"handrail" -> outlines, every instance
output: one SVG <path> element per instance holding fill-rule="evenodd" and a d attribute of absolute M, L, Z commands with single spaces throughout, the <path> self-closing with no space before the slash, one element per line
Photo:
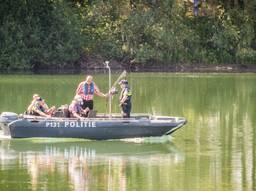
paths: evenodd
<path fill-rule="evenodd" d="M 53 121 L 59 120 L 60 121 L 93 121 L 91 120 L 106 121 L 112 120 L 116 121 L 117 120 L 121 121 L 138 120 L 141 116 L 141 118 L 145 118 L 152 119 L 152 115 L 148 114 L 134 115 L 129 118 L 121 118 L 123 117 L 119 114 L 113 114 L 111 118 L 108 117 L 110 116 L 102 115 L 97 116 L 99 117 L 93 118 L 86 118 L 80 119 L 76 118 L 72 118 L 54 117 L 50 117 L 50 118 L 39 116 L 23 115 L 22 118 L 30 120 L 38 120 L 42 121 L 46 120 Z"/>

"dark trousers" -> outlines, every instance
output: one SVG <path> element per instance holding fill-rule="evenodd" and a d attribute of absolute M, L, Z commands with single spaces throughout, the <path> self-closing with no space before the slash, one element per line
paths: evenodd
<path fill-rule="evenodd" d="M 121 108 L 122 106 L 123 118 L 130 118 L 131 108 L 131 103 L 130 102 L 122 104 L 122 105 Z"/>
<path fill-rule="evenodd" d="M 87 100 L 89 101 L 83 100 L 82 110 L 83 109 L 89 108 L 90 111 L 89 112 L 88 110 L 85 114 L 81 115 L 84 117 L 88 117 L 89 113 L 91 110 L 93 110 L 93 100 Z"/>

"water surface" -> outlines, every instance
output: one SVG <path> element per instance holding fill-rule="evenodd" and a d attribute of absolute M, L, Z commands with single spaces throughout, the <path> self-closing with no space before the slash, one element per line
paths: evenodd
<path fill-rule="evenodd" d="M 175 190 L 179 191 L 196 190 L 256 190 L 256 74 L 182 74 L 154 73 L 137 73 L 128 75 L 133 94 L 133 112 L 150 113 L 161 115 L 183 116 L 188 119 L 188 124 L 169 137 L 139 140 L 91 141 L 76 139 L 16 139 L 12 140 L 5 137 L 0 138 L 0 190 L 142 190 Z M 0 75 L 0 111 L 13 111 L 22 114 L 30 102 L 33 93 L 38 93 L 47 101 L 48 105 L 54 105 L 59 106 L 63 104 L 70 103 L 75 93 L 75 89 L 84 76 L 65 75 Z M 103 92 L 107 92 L 108 83 L 108 77 L 103 74 L 93 76 L 96 83 Z M 105 99 L 95 97 L 95 109 L 99 112 L 103 113 L 107 111 Z M 113 112 L 120 112 L 116 95 L 113 101 Z M 117 75 L 112 76 L 116 79 Z"/>

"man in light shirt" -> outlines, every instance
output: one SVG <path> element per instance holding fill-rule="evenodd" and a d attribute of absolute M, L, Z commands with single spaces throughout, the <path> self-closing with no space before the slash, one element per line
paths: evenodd
<path fill-rule="evenodd" d="M 76 92 L 76 94 L 81 96 L 83 100 L 83 103 L 82 108 L 84 109 L 89 108 L 89 110 L 93 110 L 93 98 L 94 94 L 95 94 L 101 97 L 107 97 L 106 95 L 101 92 L 95 83 L 94 81 L 93 83 L 93 77 L 90 75 L 89 74 L 86 78 L 86 80 L 81 82 L 78 86 Z"/>

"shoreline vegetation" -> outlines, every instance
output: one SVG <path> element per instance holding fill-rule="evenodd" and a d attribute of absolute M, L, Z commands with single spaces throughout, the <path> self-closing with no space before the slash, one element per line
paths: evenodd
<path fill-rule="evenodd" d="M 207 1 L 203 0 L 120 0 L 22 0 L 3 0 L 0 4 L 0 73 L 20 73 L 24 72 L 39 73 L 79 73 L 90 70 L 95 71 L 102 71 L 104 60 L 110 60 L 110 66 L 115 70 L 124 70 L 136 72 L 256 72 L 256 1 L 234 0 L 211 0 Z"/>
<path fill-rule="evenodd" d="M 121 72 L 119 71 L 125 70 L 129 72 L 158 72 L 163 73 L 161 72 L 176 73 L 256 73 L 256 66 L 250 65 L 239 65 L 235 64 L 225 65 L 190 65 L 192 64 L 181 65 L 177 64 L 177 65 L 157 67 L 154 66 L 145 68 L 145 67 L 141 68 L 137 67 L 120 67 L 120 65 L 111 67 L 112 72 L 116 73 L 117 72 Z M 3 70 L 0 70 L 0 74 L 79 74 L 88 73 L 92 74 L 101 73 L 106 73 L 106 68 L 103 67 L 99 65 L 98 65 L 94 67 L 83 68 L 77 69 L 73 68 L 63 69 L 41 69 L 36 71 L 30 70 L 19 70 L 21 69 L 7 71 Z"/>
<path fill-rule="evenodd" d="M 219 64 L 217 65 L 213 64 L 209 65 L 203 64 L 175 64 L 164 66 L 155 66 L 153 65 L 149 66 L 127 65 L 123 65 L 110 63 L 111 70 L 115 73 L 125 70 L 129 72 L 157 72 L 180 73 L 256 73 L 256 65 L 252 65 L 230 64 Z M 0 74 L 76 74 L 89 73 L 93 74 L 100 73 L 104 73 L 108 70 L 103 66 L 103 62 L 99 63 L 96 62 L 92 65 L 88 65 L 77 68 L 41 68 L 37 70 L 24 70 L 20 69 L 4 70 L 0 70 Z"/>

